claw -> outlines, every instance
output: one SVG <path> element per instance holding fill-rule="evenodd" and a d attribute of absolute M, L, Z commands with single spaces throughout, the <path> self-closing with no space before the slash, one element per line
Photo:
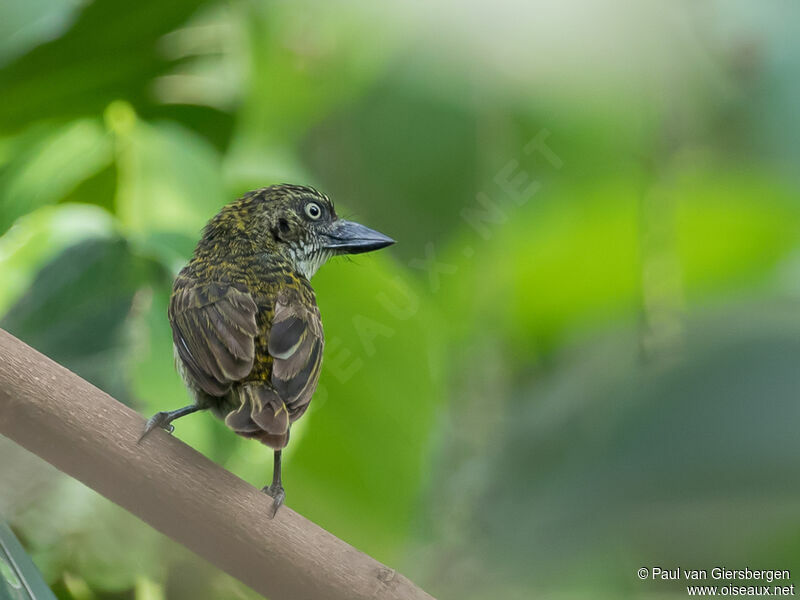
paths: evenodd
<path fill-rule="evenodd" d="M 174 427 L 170 422 L 170 413 L 162 411 L 153 415 L 147 422 L 143 432 L 138 441 L 141 442 L 151 431 L 157 427 L 161 428 L 170 433 L 174 432 Z"/>
<path fill-rule="evenodd" d="M 284 488 L 279 485 L 277 486 L 273 485 L 263 488 L 262 491 L 273 498 L 272 512 L 269 519 L 273 519 L 277 513 L 278 509 L 282 506 L 285 500 L 286 496 Z"/>

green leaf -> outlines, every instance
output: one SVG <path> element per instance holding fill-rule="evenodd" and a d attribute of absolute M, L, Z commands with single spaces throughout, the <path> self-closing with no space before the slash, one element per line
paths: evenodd
<path fill-rule="evenodd" d="M 67 249 L 40 271 L 29 289 L 0 322 L 0 326 L 121 401 L 130 402 L 126 361 L 130 351 L 125 322 L 132 308 L 135 293 L 147 282 L 163 276 L 163 271 L 156 263 L 133 255 L 126 241 L 118 239 L 85 241 Z"/>
<path fill-rule="evenodd" d="M 112 158 L 111 140 L 98 120 L 84 119 L 58 127 L 36 127 L 15 138 L 4 140 L 4 153 L 8 158 L 0 168 L 0 197 L 4 198 L 0 212 L 0 234 L 6 231 L 17 218 L 44 205 L 54 203 L 66 196 L 80 183 L 110 165 Z"/>
<path fill-rule="evenodd" d="M 250 69 L 243 113 L 247 127 L 240 128 L 239 135 L 250 139 L 291 141 L 304 132 L 308 125 L 364 89 L 365 85 L 371 82 L 391 55 L 393 44 L 391 28 L 376 29 L 372 16 L 357 9 L 303 1 L 291 6 L 246 3 L 241 17 L 247 38 L 249 55 L 246 63 Z M 306 11 L 314 11 L 315 18 L 309 19 Z"/>
<path fill-rule="evenodd" d="M 371 14 L 356 7 L 305 2 L 288 5 L 249 2 L 237 5 L 237 19 L 246 54 L 241 60 L 244 70 L 243 100 L 226 160 L 226 172 L 238 189 L 294 180 L 309 180 L 307 172 L 293 151 L 309 127 L 354 98 L 372 82 L 392 55 L 395 33 L 391 27 L 378 27 Z"/>
<path fill-rule="evenodd" d="M 748 172 L 688 172 L 679 181 L 680 199 L 676 216 L 678 232 L 677 246 L 684 277 L 691 299 L 699 300 L 738 287 L 762 283 L 775 265 L 795 248 L 800 226 L 800 211 L 796 202 L 796 191 L 789 188 L 772 173 Z"/>
<path fill-rule="evenodd" d="M 3 275 L 3 285 L 0 289 L 0 316 L 25 292 L 33 280 L 40 267 L 53 258 L 67 247 L 87 238 L 110 236 L 113 230 L 112 216 L 102 209 L 88 205 L 64 204 L 44 207 L 20 218 L 8 232 L 0 238 L 0 271 Z"/>
<path fill-rule="evenodd" d="M 471 227 L 438 253 L 437 259 L 453 271 L 441 275 L 441 305 L 451 311 L 455 335 L 470 335 L 478 322 L 491 333 L 526 351 L 545 351 L 572 335 L 636 317 L 642 306 L 642 271 L 652 268 L 646 261 L 643 266 L 642 248 L 651 235 L 641 216 L 642 188 L 633 177 L 545 187 L 525 206 L 516 206 L 509 200 L 496 200 L 506 217 L 502 223 L 485 222 L 487 240 Z M 789 191 L 766 172 L 738 176 L 710 171 L 679 173 L 672 184 L 657 189 L 667 206 L 657 225 L 667 241 L 659 251 L 676 265 L 678 301 L 695 302 L 725 291 L 762 286 L 773 269 L 792 252 L 800 227 L 800 213 Z M 661 276 L 659 286 L 668 280 Z"/>
<path fill-rule="evenodd" d="M 0 66 L 44 42 L 57 37 L 66 29 L 77 13 L 80 5 L 79 0 L 27 0 L 23 1 L 8 1 L 0 3 Z"/>
<path fill-rule="evenodd" d="M 167 70 L 173 62 L 159 55 L 156 44 L 160 38 L 181 24 L 203 3 L 199 0 L 176 0 L 168 2 L 157 0 L 142 0 L 134 4 L 120 3 L 113 0 L 96 0 L 86 5 L 70 29 L 63 35 L 32 50 L 0 70 L 0 87 L 3 91 L 3 105 L 0 109 L 0 131 L 17 131 L 36 121 L 51 119 L 63 120 L 88 115 L 99 115 L 112 100 L 125 98 L 139 107 L 151 105 L 148 85 L 153 78 Z"/>
<path fill-rule="evenodd" d="M 185 260 L 187 251 L 191 247 L 186 238 L 197 239 L 203 227 L 228 199 L 223 184 L 220 167 L 220 158 L 212 146 L 201 137 L 173 123 L 149 123 L 139 119 L 128 104 L 118 101 L 109 107 L 105 116 L 116 136 L 118 186 L 116 202 L 117 212 L 121 225 L 134 239 L 173 267 Z"/>
<path fill-rule="evenodd" d="M 529 352 L 549 347 L 576 329 L 593 326 L 628 315 L 639 305 L 638 187 L 626 181 L 612 180 L 558 190 L 545 187 L 526 204 L 518 206 L 508 197 L 497 196 L 491 200 L 503 214 L 502 220 L 473 223 L 448 246 L 438 250 L 436 260 L 448 267 L 449 272 L 441 272 L 442 267 L 430 267 L 420 273 L 427 281 L 431 273 L 438 274 L 442 291 L 435 298 L 451 312 L 450 322 L 456 336 L 469 336 L 478 328 L 483 335 L 506 340 Z M 480 204 L 473 202 L 468 207 L 484 210 Z"/>

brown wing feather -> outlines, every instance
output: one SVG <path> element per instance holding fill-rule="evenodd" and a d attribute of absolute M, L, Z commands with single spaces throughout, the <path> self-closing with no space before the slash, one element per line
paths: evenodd
<path fill-rule="evenodd" d="M 288 409 L 290 419 L 294 420 L 302 414 L 310 401 L 317 385 L 321 364 L 324 339 L 319 312 L 315 304 L 310 306 L 303 302 L 299 294 L 294 290 L 286 289 L 279 295 L 276 304 L 268 348 L 274 359 L 271 378 L 272 385 Z"/>
<path fill-rule="evenodd" d="M 170 302 L 169 315 L 173 331 L 173 340 L 179 356 L 193 380 L 203 391 L 214 396 L 222 396 L 229 390 L 231 383 L 242 379 L 250 373 L 254 359 L 254 340 L 258 333 L 256 321 L 257 306 L 248 292 L 233 287 L 217 284 L 193 285 L 188 280 L 179 280 Z"/>

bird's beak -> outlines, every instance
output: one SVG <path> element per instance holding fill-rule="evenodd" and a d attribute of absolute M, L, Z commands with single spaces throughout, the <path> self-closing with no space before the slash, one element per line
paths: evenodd
<path fill-rule="evenodd" d="M 355 222 L 340 219 L 333 222 L 332 227 L 323 236 L 323 246 L 339 254 L 357 254 L 380 249 L 395 243 L 393 239 L 377 231 Z"/>

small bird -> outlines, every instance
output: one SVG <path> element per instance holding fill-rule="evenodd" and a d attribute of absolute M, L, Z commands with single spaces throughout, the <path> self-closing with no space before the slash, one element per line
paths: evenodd
<path fill-rule="evenodd" d="M 281 478 L 281 454 L 289 439 L 291 424 L 305 414 L 318 383 L 324 342 L 322 323 L 310 279 L 331 256 L 375 251 L 395 243 L 392 238 L 362 225 L 338 218 L 330 199 L 311 187 L 283 184 L 256 190 L 227 205 L 208 223 L 188 265 L 181 270 L 174 283 L 168 313 L 172 330 L 176 366 L 194 399 L 194 404 L 168 412 L 158 412 L 147 421 L 142 439 L 157 426 L 172 432 L 174 419 L 208 408 L 238 435 L 259 440 L 274 450 L 273 483 L 263 490 L 273 498 L 272 518 L 285 499 Z"/>

